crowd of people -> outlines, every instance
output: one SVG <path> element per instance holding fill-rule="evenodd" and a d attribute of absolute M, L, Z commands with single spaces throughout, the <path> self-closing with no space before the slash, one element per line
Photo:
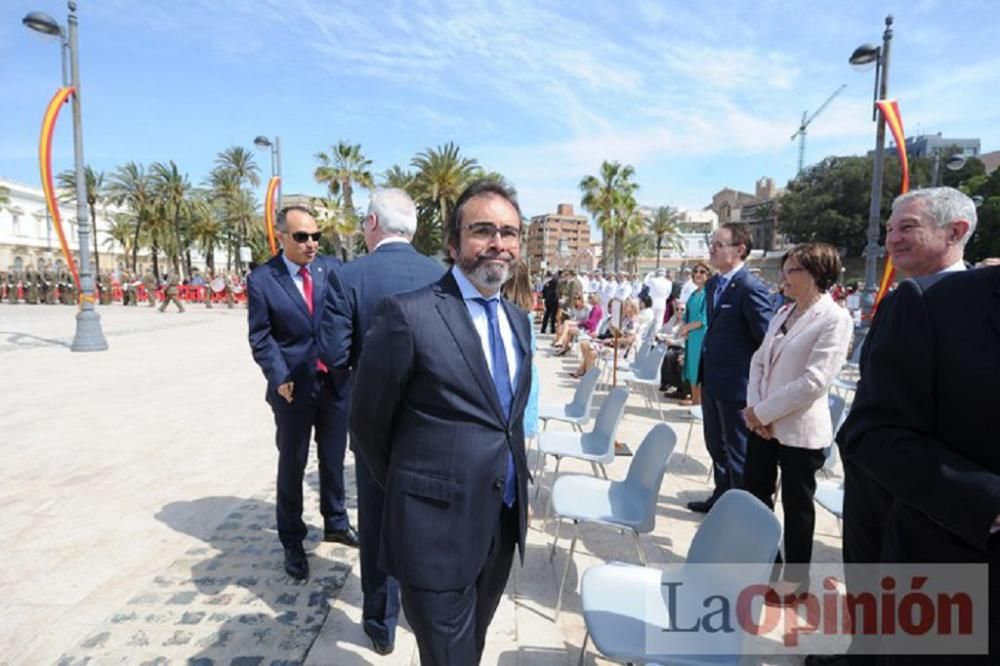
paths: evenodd
<path fill-rule="evenodd" d="M 347 264 L 318 254 L 320 233 L 309 209 L 295 205 L 279 212 L 277 226 L 282 252 L 248 276 L 250 348 L 267 381 L 266 398 L 274 414 L 278 455 L 277 525 L 288 575 L 308 578 L 302 486 L 310 438 L 317 441 L 324 540 L 360 548 L 364 629 L 378 655 L 393 651 L 400 609 L 406 612 L 424 664 L 476 664 L 482 655 L 486 633 L 518 550 L 524 559 L 528 472 L 524 441 L 537 432 L 538 375 L 534 362 L 537 334 L 550 335 L 554 354 L 579 350 L 578 377 L 599 361 L 601 348 L 617 346 L 622 354 L 644 343 L 668 345 L 660 378 L 676 397 L 700 402 L 714 485 L 710 496 L 687 503 L 692 512 L 707 513 L 728 489 L 746 489 L 771 508 L 780 491 L 784 514 L 784 536 L 767 602 L 787 604 L 809 585 L 816 475 L 835 436 L 828 401 L 829 389 L 847 361 L 857 321 L 836 283 L 843 269 L 837 249 L 819 242 L 797 245 L 782 256 L 779 290 L 770 289 L 745 265 L 753 243 L 744 225 L 725 223 L 712 234 L 708 258 L 674 276 L 662 269 L 645 276 L 560 273 L 533 284 L 520 254 L 521 216 L 515 193 L 503 182 L 478 181 L 462 193 L 445 226 L 450 268 L 418 254 L 409 243 L 416 230 L 416 208 L 404 191 L 375 190 L 361 227 L 370 253 Z M 1000 532 L 1000 468 L 988 442 L 1000 425 L 987 403 L 1000 390 L 1000 267 L 963 273 L 961 250 L 975 226 L 975 207 L 957 190 L 933 187 L 897 199 L 888 227 L 887 250 L 906 280 L 881 304 L 861 356 L 861 377 L 853 409 L 838 435 L 845 469 L 844 562 L 994 561 L 995 534 Z M 346 510 L 343 457 L 349 441 L 356 455 L 358 529 L 351 525 Z M 536 332 L 536 291 L 543 311 Z"/>
<path fill-rule="evenodd" d="M 144 302 L 153 307 L 160 303 L 161 313 L 172 303 L 183 313 L 185 303 L 204 303 L 209 309 L 216 303 L 232 308 L 238 302 L 244 301 L 244 281 L 238 272 L 208 270 L 204 276 L 196 270 L 187 278 L 183 278 L 175 271 L 156 276 L 151 268 L 144 272 L 125 269 L 103 270 L 96 279 L 96 301 L 104 306 L 119 302 L 124 306 L 136 306 Z M 0 272 L 0 303 L 51 304 L 78 305 L 80 295 L 74 278 L 66 269 L 29 269 L 23 270 L 8 269 Z"/>

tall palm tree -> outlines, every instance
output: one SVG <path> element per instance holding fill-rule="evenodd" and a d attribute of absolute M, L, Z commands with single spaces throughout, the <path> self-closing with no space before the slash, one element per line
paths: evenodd
<path fill-rule="evenodd" d="M 127 207 L 134 220 L 133 239 L 131 245 L 132 260 L 131 267 L 134 272 L 137 268 L 137 258 L 140 236 L 155 217 L 155 200 L 150 179 L 143 165 L 135 162 L 128 162 L 110 175 L 107 190 L 107 199 L 116 205 Z M 154 265 L 157 257 L 154 251 Z"/>
<path fill-rule="evenodd" d="M 357 216 L 354 208 L 353 193 L 355 184 L 365 189 L 373 189 L 375 185 L 374 178 L 370 170 L 372 162 L 363 155 L 360 144 L 350 144 L 344 141 L 340 141 L 331 147 L 330 153 L 320 151 L 314 156 L 320 163 L 313 173 L 317 183 L 326 184 L 331 197 L 341 196 L 343 213 L 351 227 L 351 231 L 347 234 L 348 246 L 353 247 L 353 238 L 356 231 Z"/>
<path fill-rule="evenodd" d="M 9 188 L 2 186 L 0 186 L 0 205 L 7 205 L 10 203 L 9 192 Z"/>
<path fill-rule="evenodd" d="M 118 213 L 112 218 L 107 231 L 107 237 L 104 244 L 112 254 L 115 254 L 119 247 L 127 258 L 131 253 L 135 228 L 136 218 L 130 214 L 126 213 Z"/>
<path fill-rule="evenodd" d="M 99 248 L 98 239 L 98 226 L 96 212 L 96 204 L 104 198 L 104 181 L 105 175 L 103 171 L 96 171 L 88 164 L 84 169 L 86 196 L 92 228 L 94 251 L 95 273 L 100 276 Z M 76 199 L 76 170 L 68 169 L 57 174 L 57 187 L 60 201 L 67 203 L 73 203 Z"/>
<path fill-rule="evenodd" d="M 231 146 L 218 154 L 215 162 L 216 166 L 213 172 L 228 172 L 228 183 L 223 196 L 228 199 L 230 211 L 239 210 L 246 214 L 247 208 L 245 198 L 241 191 L 245 187 L 257 187 L 260 183 L 260 169 L 254 159 L 252 152 L 240 146 Z M 250 217 L 245 216 L 235 219 L 235 242 L 237 248 L 244 246 L 250 222 Z M 237 250 L 235 259 L 237 267 L 242 267 L 242 261 Z"/>
<path fill-rule="evenodd" d="M 188 196 L 191 190 L 191 185 L 186 174 L 182 174 L 174 161 L 170 160 L 168 164 L 156 162 L 151 165 L 150 172 L 153 192 L 164 212 L 166 218 L 171 220 L 173 232 L 173 246 L 170 255 L 172 271 L 176 273 L 180 272 L 180 257 L 187 245 L 186 239 L 182 237 L 181 219 L 187 215 L 189 205 Z M 189 253 L 185 266 L 184 277 L 190 277 L 191 270 Z"/>
<path fill-rule="evenodd" d="M 614 271 L 620 270 L 626 230 L 635 222 L 624 216 L 635 207 L 634 193 L 639 186 L 631 180 L 634 176 L 634 168 L 630 165 L 623 166 L 617 161 L 604 161 L 601 165 L 599 176 L 588 175 L 581 180 L 579 186 L 582 193 L 581 206 L 593 215 L 598 226 L 602 231 L 602 267 L 606 269 L 612 240 L 614 244 Z"/>
<path fill-rule="evenodd" d="M 324 245 L 329 238 L 329 244 L 322 248 L 324 252 L 339 255 L 342 260 L 346 261 L 351 254 L 353 241 L 352 240 L 358 229 L 357 222 L 354 216 L 350 215 L 339 197 L 313 197 L 311 201 L 311 206 L 316 212 L 317 225 L 324 237 Z"/>
<path fill-rule="evenodd" d="M 650 233 L 635 233 L 630 235 L 625 239 L 623 253 L 626 259 L 626 268 L 630 273 L 638 273 L 638 259 L 649 251 L 653 246 L 653 239 Z"/>
<path fill-rule="evenodd" d="M 380 184 L 382 187 L 403 189 L 412 196 L 415 179 L 415 175 L 412 171 L 404 170 L 399 164 L 395 164 L 385 171 L 382 175 Z"/>
<path fill-rule="evenodd" d="M 440 233 L 448 219 L 448 215 L 461 193 L 470 182 L 483 176 L 483 171 L 476 159 L 461 156 L 459 147 L 450 141 L 443 146 L 427 149 L 417 154 L 411 161 L 411 165 L 417 170 L 413 184 L 415 201 L 420 208 L 424 209 L 423 230 L 418 222 L 417 236 L 420 236 L 421 244 Z M 440 248 L 419 247 L 416 236 L 413 244 L 426 253 L 431 253 Z"/>
<path fill-rule="evenodd" d="M 647 222 L 648 230 L 655 240 L 656 262 L 656 268 L 660 267 L 661 252 L 663 248 L 672 249 L 681 249 L 681 233 L 678 226 L 680 215 L 676 208 L 669 206 L 661 206 L 656 209 L 655 215 Z"/>

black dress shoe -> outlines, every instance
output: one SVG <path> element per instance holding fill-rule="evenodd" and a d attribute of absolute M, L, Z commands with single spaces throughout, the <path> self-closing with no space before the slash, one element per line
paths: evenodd
<path fill-rule="evenodd" d="M 714 504 L 714 500 L 697 500 L 695 501 L 691 501 L 687 503 L 687 508 L 693 512 L 702 513 L 708 513 Z"/>
<path fill-rule="evenodd" d="M 340 543 L 352 547 L 359 547 L 359 538 L 358 533 L 353 526 L 349 525 L 342 529 L 326 529 L 324 532 L 324 541 L 329 542 Z"/>
<path fill-rule="evenodd" d="M 368 635 L 373 651 L 382 656 L 389 655 L 394 651 L 394 647 L 393 643 L 376 639 Z"/>
<path fill-rule="evenodd" d="M 284 547 L 284 568 L 287 574 L 294 579 L 299 580 L 304 580 L 308 578 L 309 572 L 309 567 L 305 552 L 301 544 L 293 546 Z"/>
<path fill-rule="evenodd" d="M 806 655 L 804 662 L 804 666 L 847 666 L 848 662 L 848 659 L 846 655 Z"/>

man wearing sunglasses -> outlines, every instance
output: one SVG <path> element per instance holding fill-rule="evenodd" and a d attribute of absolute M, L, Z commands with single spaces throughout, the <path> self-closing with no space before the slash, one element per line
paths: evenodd
<path fill-rule="evenodd" d="M 446 226 L 448 252 L 456 265 L 433 285 L 383 299 L 367 337 L 355 374 L 350 423 L 353 442 L 386 495 L 378 560 L 385 571 L 400 581 L 402 604 L 417 640 L 422 666 L 471 666 L 480 662 L 488 628 L 507 582 L 516 544 L 525 549 L 528 473 L 524 445 L 524 411 L 531 385 L 531 331 L 527 314 L 499 295 L 520 252 L 521 215 L 513 189 L 497 181 L 484 180 L 471 184 L 457 201 Z"/>
<path fill-rule="evenodd" d="M 302 518 L 302 487 L 311 434 L 316 438 L 319 464 L 320 509 L 324 522 L 324 540 L 356 547 L 359 539 L 346 514 L 343 472 L 349 399 L 349 376 L 346 370 L 329 369 L 319 358 L 317 340 L 329 276 L 341 262 L 319 254 L 320 235 L 313 214 L 304 206 L 289 206 L 279 211 L 276 224 L 282 252 L 251 272 L 247 282 L 249 314 L 249 340 L 254 359 L 267 379 L 266 399 L 274 414 L 279 455 L 276 510 L 278 535 L 284 549 L 284 568 L 292 578 L 307 579 L 309 569 L 303 545 L 308 530 Z"/>

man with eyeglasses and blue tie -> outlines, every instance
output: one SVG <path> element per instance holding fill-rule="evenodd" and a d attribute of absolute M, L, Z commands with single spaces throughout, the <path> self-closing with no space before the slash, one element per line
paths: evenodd
<path fill-rule="evenodd" d="M 749 272 L 744 263 L 752 248 L 751 237 L 745 225 L 725 222 L 714 232 L 709 244 L 709 263 L 717 272 L 705 286 L 708 325 L 703 342 L 699 379 L 702 387 L 703 423 L 705 442 L 713 463 L 715 488 L 707 499 L 688 502 L 688 509 L 702 513 L 708 512 L 721 495 L 731 488 L 742 489 L 748 432 L 741 413 L 745 409 L 751 357 L 763 341 L 773 310 L 766 286 Z"/>
<path fill-rule="evenodd" d="M 359 539 L 346 514 L 343 466 L 346 447 L 349 397 L 349 371 L 328 368 L 319 358 L 317 343 L 329 273 L 341 263 L 337 259 L 319 254 L 320 233 L 311 210 L 302 206 L 289 206 L 277 213 L 276 224 L 282 252 L 251 272 L 247 281 L 248 296 L 249 340 L 253 356 L 267 380 L 266 398 L 275 416 L 278 463 L 276 514 L 278 537 L 284 549 L 284 568 L 290 577 L 300 580 L 308 578 L 309 568 L 303 545 L 308 530 L 302 518 L 303 500 L 302 485 L 312 435 L 316 438 L 319 467 L 320 510 L 324 521 L 324 540 L 357 547 Z"/>
<path fill-rule="evenodd" d="M 422 666 L 468 666 L 480 663 L 487 631 L 506 584 L 517 543 L 523 560 L 527 519 L 527 468 L 524 444 L 523 415 L 531 384 L 531 331 L 527 314 L 499 295 L 520 250 L 521 214 L 513 189 L 500 181 L 484 180 L 471 184 L 458 199 L 444 229 L 453 268 L 431 286 L 384 298 L 368 333 L 355 373 L 350 423 L 353 443 L 386 493 L 379 558 L 383 571 L 399 580 L 403 609 L 416 637 Z"/>

